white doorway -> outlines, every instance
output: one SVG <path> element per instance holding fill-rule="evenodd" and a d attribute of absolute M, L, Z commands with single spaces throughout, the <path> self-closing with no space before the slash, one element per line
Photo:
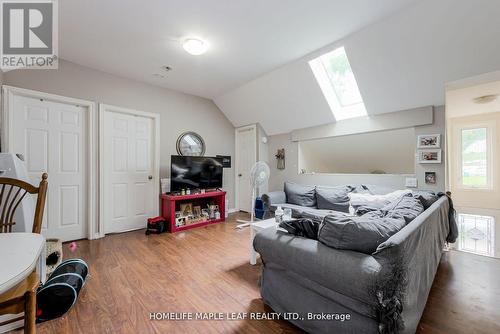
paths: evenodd
<path fill-rule="evenodd" d="M 459 250 L 487 256 L 500 257 L 500 250 L 498 246 L 500 235 L 496 234 L 496 224 L 500 217 L 500 175 L 498 150 L 500 146 L 500 137 L 497 130 L 500 126 L 500 113 L 496 112 L 469 116 L 452 118 L 448 119 L 449 149 L 449 186 L 458 213 L 459 237 L 458 243 L 454 246 Z"/>
<path fill-rule="evenodd" d="M 100 221 L 103 233 L 116 233 L 145 228 L 147 218 L 157 216 L 159 212 L 159 115 L 102 104 L 100 104 L 100 168 L 101 172 L 100 193 Z"/>
<path fill-rule="evenodd" d="M 256 124 L 235 129 L 235 159 L 236 173 L 235 188 L 236 208 L 241 211 L 250 212 L 252 207 L 251 198 L 250 172 L 252 167 L 257 161 L 257 133 Z"/>
<path fill-rule="evenodd" d="M 93 175 L 92 156 L 93 102 L 85 101 L 12 87 L 3 86 L 4 102 L 2 117 L 2 151 L 23 155 L 31 183 L 35 185 L 39 183 L 42 173 L 47 172 L 49 176 L 49 188 L 41 233 L 47 238 L 56 238 L 66 241 L 81 239 L 93 236 L 93 217 L 94 199 L 92 195 Z"/>
<path fill-rule="evenodd" d="M 454 204 L 458 214 L 459 238 L 454 247 L 459 250 L 472 253 L 500 258 L 500 99 L 497 95 L 500 91 L 500 73 L 494 72 L 448 83 L 446 91 L 446 107 L 447 149 L 448 156 L 447 163 L 447 188 L 451 191 Z"/>

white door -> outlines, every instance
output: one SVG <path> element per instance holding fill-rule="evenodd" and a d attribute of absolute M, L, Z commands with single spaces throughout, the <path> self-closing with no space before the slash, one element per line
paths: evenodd
<path fill-rule="evenodd" d="M 448 119 L 449 132 L 450 162 L 450 188 L 455 207 L 458 212 L 459 238 L 455 246 L 457 249 L 478 254 L 491 256 L 500 257 L 500 235 L 497 231 L 500 224 L 500 165 L 499 151 L 500 145 L 500 136 L 498 132 L 500 128 L 500 112 L 479 115 Z"/>
<path fill-rule="evenodd" d="M 104 174 L 102 180 L 104 188 L 104 229 L 105 233 L 121 232 L 136 229 L 145 228 L 147 218 L 158 216 L 158 177 L 154 172 L 155 150 L 153 119 L 146 117 L 111 111 L 104 111 L 104 117 L 103 131 L 104 137 L 104 153 L 103 157 Z"/>
<path fill-rule="evenodd" d="M 250 172 L 257 159 L 256 138 L 256 130 L 255 126 L 250 126 L 236 129 L 236 160 L 237 190 L 238 206 L 239 210 L 249 212 L 251 211 L 251 197 L 252 189 L 250 183 Z"/>
<path fill-rule="evenodd" d="M 88 216 L 86 154 L 88 148 L 86 144 L 87 127 L 86 108 L 74 105 L 27 97 L 14 95 L 12 114 L 12 126 L 9 130 L 13 139 L 9 146 L 13 153 L 20 153 L 24 155 L 29 176 L 34 185 L 38 185 L 43 172 L 47 172 L 49 176 L 48 180 L 49 186 L 42 230 L 42 234 L 48 238 L 58 238 L 64 241 L 86 238 Z"/>

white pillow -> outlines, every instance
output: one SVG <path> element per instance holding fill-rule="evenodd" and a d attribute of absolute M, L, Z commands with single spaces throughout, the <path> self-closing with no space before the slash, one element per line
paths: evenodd
<path fill-rule="evenodd" d="M 381 208 L 390 203 L 401 198 L 402 197 L 412 192 L 410 191 L 412 190 L 407 189 L 403 190 L 397 190 L 393 192 L 387 194 L 381 195 L 374 195 L 367 193 L 349 193 L 350 205 L 355 208 L 361 206 L 368 206 L 376 208 Z"/>

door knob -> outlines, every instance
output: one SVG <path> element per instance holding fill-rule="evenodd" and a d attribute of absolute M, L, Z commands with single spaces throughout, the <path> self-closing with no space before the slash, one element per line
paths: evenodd
<path fill-rule="evenodd" d="M 148 177 L 149 180 L 152 180 L 153 178 L 152 174 L 151 176 L 150 174 Z"/>

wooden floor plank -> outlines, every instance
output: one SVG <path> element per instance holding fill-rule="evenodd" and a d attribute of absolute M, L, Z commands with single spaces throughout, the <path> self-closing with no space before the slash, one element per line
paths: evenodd
<path fill-rule="evenodd" d="M 262 312 L 271 310 L 263 305 L 257 283 L 260 272 L 259 266 L 249 266 L 249 229 L 235 230 L 237 215 L 233 215 L 226 223 L 213 225 L 175 234 L 145 235 L 143 230 L 108 236 L 103 239 L 91 241 L 79 241 L 76 253 L 71 253 L 66 246 L 64 252 L 66 258 L 75 257 L 82 258 L 89 264 L 91 276 L 84 288 L 75 307 L 63 317 L 37 326 L 38 334 L 79 333 L 238 333 L 301 333 L 299 329 L 284 321 L 150 321 L 149 312 Z M 448 252 L 443 255 L 427 305 L 417 332 L 437 334 L 448 333 L 500 333 L 500 260 L 457 252 Z"/>

